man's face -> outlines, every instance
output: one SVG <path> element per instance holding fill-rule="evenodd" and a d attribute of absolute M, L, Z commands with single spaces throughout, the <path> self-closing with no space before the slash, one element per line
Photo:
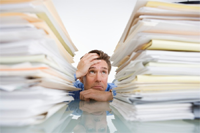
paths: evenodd
<path fill-rule="evenodd" d="M 92 65 L 89 69 L 87 74 L 86 75 L 83 79 L 84 88 L 85 90 L 89 89 L 93 89 L 98 90 L 105 91 L 107 87 L 108 71 L 108 66 L 106 62 L 107 61 L 101 60 L 101 62 L 97 64 Z"/>

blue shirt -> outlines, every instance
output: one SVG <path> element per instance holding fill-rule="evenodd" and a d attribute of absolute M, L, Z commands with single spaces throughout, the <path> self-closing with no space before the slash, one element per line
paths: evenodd
<path fill-rule="evenodd" d="M 84 90 L 84 84 L 78 80 L 77 81 L 76 76 L 74 73 L 74 77 L 76 81 L 75 80 L 74 85 L 77 89 L 78 88 L 82 89 L 78 91 L 73 91 L 69 92 L 73 94 L 71 95 L 75 98 L 73 99 L 80 99 L 80 92 Z M 107 83 L 107 87 L 105 91 L 110 91 L 112 88 L 113 95 L 114 96 L 116 96 L 116 90 L 113 89 L 113 88 L 117 87 L 115 84 L 111 83 Z"/>

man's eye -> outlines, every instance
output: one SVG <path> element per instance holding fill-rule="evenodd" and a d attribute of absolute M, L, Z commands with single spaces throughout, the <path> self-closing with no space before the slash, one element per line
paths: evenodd
<path fill-rule="evenodd" d="M 106 71 L 102 71 L 103 75 L 104 74 L 108 73 Z"/>
<path fill-rule="evenodd" d="M 96 72 L 92 71 L 89 71 L 89 73 L 94 74 Z"/>

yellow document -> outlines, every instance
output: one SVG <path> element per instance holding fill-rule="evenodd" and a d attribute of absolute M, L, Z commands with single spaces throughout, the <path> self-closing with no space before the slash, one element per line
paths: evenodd
<path fill-rule="evenodd" d="M 164 40 L 154 40 L 156 39 L 152 40 L 148 43 L 143 45 L 141 49 L 143 50 L 147 49 L 152 50 L 168 50 L 172 51 L 170 50 L 177 51 L 189 51 L 200 52 L 200 45 L 199 43 L 185 42 L 174 41 Z"/>
<path fill-rule="evenodd" d="M 200 76 L 172 76 L 174 75 L 170 76 L 166 75 L 165 76 L 151 75 L 137 75 L 135 79 L 131 82 L 142 82 L 146 83 L 144 82 L 148 83 L 152 82 L 155 83 L 166 82 L 175 83 L 173 82 L 178 83 L 200 83 Z"/>
<path fill-rule="evenodd" d="M 185 68 L 189 68 L 187 67 L 192 68 L 200 68 L 200 65 L 198 64 L 185 64 L 171 63 L 162 63 L 154 62 L 150 62 L 146 64 L 145 67 L 147 66 L 148 68 L 148 66 L 153 67 L 170 67 Z"/>
<path fill-rule="evenodd" d="M 61 36 L 53 24 L 45 13 L 38 13 L 36 14 L 40 19 L 44 20 L 54 33 L 58 39 L 67 51 L 69 54 L 73 56 L 74 55 L 70 49 Z"/>
<path fill-rule="evenodd" d="M 172 85 L 170 83 L 170 86 L 165 84 L 166 85 L 159 86 L 161 85 L 157 86 L 153 85 L 155 86 L 153 86 L 139 87 L 131 91 L 134 92 L 156 92 L 169 91 L 173 91 L 180 90 L 184 91 L 191 90 L 199 90 L 200 92 L 200 84 L 188 84 Z"/>
<path fill-rule="evenodd" d="M 34 0 L 1 0 L 0 3 L 1 4 L 12 4 L 21 3 L 33 1 Z"/>
<path fill-rule="evenodd" d="M 183 4 L 171 3 L 164 2 L 154 1 L 148 1 L 146 5 L 146 7 L 160 8 L 169 9 L 178 9 L 189 10 L 193 10 L 200 11 L 200 6 L 188 5 Z"/>
<path fill-rule="evenodd" d="M 35 23 L 31 23 L 38 28 L 42 28 L 49 33 L 50 38 L 54 39 L 54 40 L 56 43 L 63 57 L 70 63 L 74 63 L 73 58 L 65 49 L 58 39 L 51 30 L 46 24 L 45 22 L 39 22 Z"/>
<path fill-rule="evenodd" d="M 75 50 L 75 51 L 79 51 L 78 50 L 74 44 L 73 43 L 67 31 L 66 30 L 65 26 L 63 25 L 62 21 L 59 16 L 51 0 L 46 0 L 43 2 L 46 7 L 47 7 L 49 11 L 55 19 L 57 22 L 61 27 L 66 36 L 72 45 Z"/>

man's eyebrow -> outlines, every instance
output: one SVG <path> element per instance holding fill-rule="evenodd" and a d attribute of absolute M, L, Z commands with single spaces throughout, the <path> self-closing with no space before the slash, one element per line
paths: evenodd
<path fill-rule="evenodd" d="M 105 67 L 100 67 L 107 70 L 109 68 Z"/>
<path fill-rule="evenodd" d="M 88 69 L 95 69 L 97 67 L 91 67 Z M 109 69 L 106 67 L 101 67 L 103 69 L 107 69 L 105 70 Z"/>
<path fill-rule="evenodd" d="M 88 69 L 93 69 L 97 67 L 91 67 Z"/>

